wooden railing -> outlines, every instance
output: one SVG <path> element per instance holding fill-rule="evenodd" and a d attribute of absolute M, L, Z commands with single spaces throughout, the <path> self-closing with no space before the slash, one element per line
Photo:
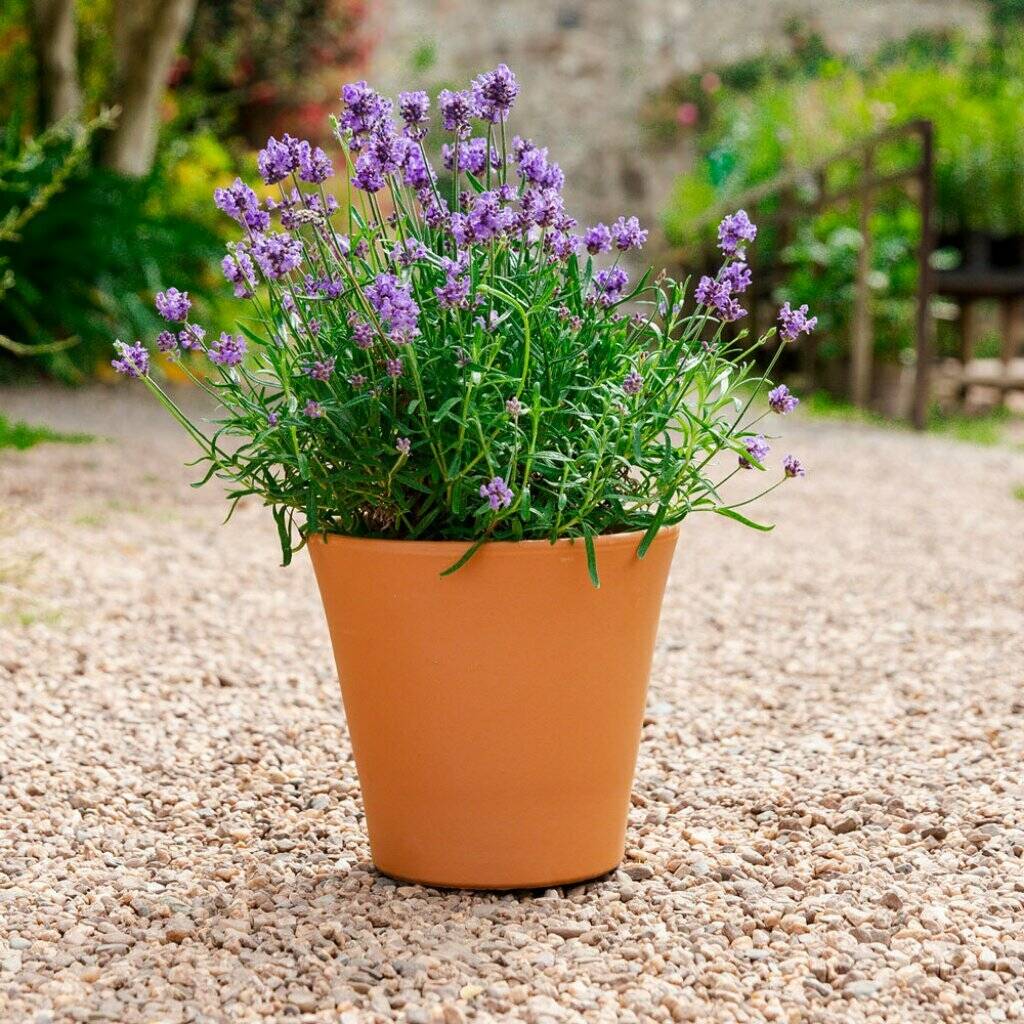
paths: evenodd
<path fill-rule="evenodd" d="M 871 216 L 879 191 L 895 185 L 909 186 L 920 213 L 920 236 L 917 248 L 918 275 L 915 316 L 915 345 L 916 359 L 911 420 L 919 430 L 926 425 L 930 400 L 930 376 L 934 355 L 933 326 L 928 310 L 935 283 L 930 258 L 935 247 L 934 198 L 934 129 L 929 120 L 915 120 L 892 126 L 864 138 L 810 166 L 784 172 L 773 179 L 735 194 L 706 212 L 691 227 L 696 236 L 703 234 L 726 213 L 744 207 L 760 225 L 777 223 L 784 237 L 792 235 L 797 219 L 854 202 L 858 204 L 860 234 L 862 238 L 855 276 L 851 337 L 850 398 L 858 406 L 867 406 L 870 397 L 874 344 L 870 281 L 871 255 Z M 914 137 L 919 141 L 918 160 L 896 171 L 880 172 L 876 165 L 877 150 L 886 143 Z M 829 172 L 835 166 L 852 161 L 860 166 L 859 180 L 855 184 L 831 191 L 828 186 Z M 801 186 L 812 185 L 809 196 L 801 193 Z M 808 346 L 808 363 L 813 365 L 813 348 Z M 772 199 L 775 209 L 763 208 Z M 680 262 L 686 263 L 686 255 L 680 254 Z"/>

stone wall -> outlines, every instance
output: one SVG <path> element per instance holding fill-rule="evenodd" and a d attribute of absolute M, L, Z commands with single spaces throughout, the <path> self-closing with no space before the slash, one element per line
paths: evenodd
<path fill-rule="evenodd" d="M 644 152 L 637 114 L 645 97 L 680 74 L 751 56 L 783 44 L 786 21 L 799 17 L 818 30 L 836 50 L 867 52 L 882 42 L 914 31 L 955 26 L 979 32 L 984 24 L 984 6 L 973 0 L 660 0 L 375 0 L 369 9 L 370 59 L 367 75 L 383 91 L 461 82 L 503 60 L 517 73 L 524 88 L 514 116 L 514 129 L 548 146 L 567 172 L 570 208 L 582 220 L 608 219 L 622 212 L 637 212 L 653 226 L 665 203 L 673 178 L 686 166 L 685 150 Z M 418 74 L 413 70 L 414 54 L 427 48 L 434 53 L 430 69 Z"/>

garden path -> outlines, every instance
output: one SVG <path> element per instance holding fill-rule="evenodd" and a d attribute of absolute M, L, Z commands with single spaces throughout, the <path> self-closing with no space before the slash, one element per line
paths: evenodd
<path fill-rule="evenodd" d="M 245 504 L 225 528 L 218 494 L 188 489 L 184 442 L 139 391 L 119 390 L 0 392 L 5 414 L 112 436 L 112 441 L 0 453 L 0 1020 L 15 1021 L 445 1021 L 818 1021 L 1014 1019 L 1024 1018 L 1024 786 L 1024 506 L 1012 493 L 1024 480 L 1024 452 L 834 422 L 790 421 L 786 448 L 806 460 L 809 475 L 773 493 L 763 512 L 781 525 L 767 537 L 710 517 L 685 525 L 661 624 L 624 870 L 567 890 L 506 895 L 441 892 L 391 882 L 373 873 L 361 827 L 358 791 L 324 623 L 307 560 L 279 569 L 273 525 L 261 507 Z"/>

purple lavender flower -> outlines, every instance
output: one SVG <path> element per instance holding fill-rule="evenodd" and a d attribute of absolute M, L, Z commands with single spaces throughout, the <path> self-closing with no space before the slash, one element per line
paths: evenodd
<path fill-rule="evenodd" d="M 396 441 L 395 447 L 397 452 L 404 457 L 408 457 L 411 452 L 411 440 L 407 437 L 399 437 Z"/>
<path fill-rule="evenodd" d="M 344 85 L 341 91 L 341 98 L 346 107 L 338 119 L 339 128 L 343 131 L 351 133 L 353 140 L 358 140 L 371 131 L 383 120 L 390 116 L 391 104 L 379 96 L 363 79 L 357 82 Z"/>
<path fill-rule="evenodd" d="M 298 146 L 298 166 L 299 178 L 304 182 L 318 184 L 323 182 L 333 175 L 333 164 L 322 148 L 318 147 L 313 147 L 307 142 L 303 141 Z"/>
<path fill-rule="evenodd" d="M 628 283 L 628 275 L 624 269 L 616 266 L 599 271 L 594 275 L 593 282 L 596 298 L 599 303 L 606 306 L 610 306 L 621 299 L 623 290 Z"/>
<path fill-rule="evenodd" d="M 239 335 L 233 336 L 227 332 L 223 332 L 217 341 L 211 347 L 208 353 L 210 360 L 216 364 L 229 367 L 233 367 L 241 363 L 247 351 L 247 345 L 243 337 Z"/>
<path fill-rule="evenodd" d="M 505 405 L 507 413 L 514 419 L 518 419 L 524 410 L 524 407 L 518 398 L 514 396 L 506 401 Z"/>
<path fill-rule="evenodd" d="M 396 344 L 406 344 L 419 334 L 418 322 L 419 308 L 412 296 L 410 286 L 391 274 L 383 273 L 377 275 L 375 282 L 365 289 L 365 296 L 377 313 L 391 341 Z"/>
<path fill-rule="evenodd" d="M 564 176 L 557 164 L 548 162 L 548 149 L 534 146 L 531 140 L 524 140 L 517 136 L 513 141 L 513 160 L 516 161 L 519 175 L 529 184 L 542 188 L 551 188 L 557 191 L 564 185 Z"/>
<path fill-rule="evenodd" d="M 555 225 L 564 212 L 564 201 L 561 195 L 554 189 L 539 188 L 528 190 L 523 197 L 523 210 L 532 222 L 540 227 L 549 227 Z"/>
<path fill-rule="evenodd" d="M 491 71 L 480 75 L 472 82 L 472 95 L 477 115 L 481 118 L 492 123 L 498 123 L 507 120 L 518 93 L 519 89 L 515 74 L 503 63 Z"/>
<path fill-rule="evenodd" d="M 355 173 L 351 179 L 352 185 L 359 190 L 371 193 L 376 193 L 385 187 L 385 178 L 376 155 L 368 150 L 360 154 L 355 165 Z"/>
<path fill-rule="evenodd" d="M 185 320 L 191 307 L 191 302 L 188 297 L 188 292 L 182 292 L 172 286 L 165 291 L 157 293 L 155 300 L 155 307 L 158 313 L 165 319 L 172 322 Z"/>
<path fill-rule="evenodd" d="M 322 417 L 324 413 L 322 404 L 310 398 L 306 403 L 303 410 L 304 414 L 309 418 L 314 419 Z"/>
<path fill-rule="evenodd" d="M 622 385 L 622 390 L 628 395 L 634 396 L 639 393 L 643 386 L 644 379 L 635 369 L 631 369 L 624 379 Z"/>
<path fill-rule="evenodd" d="M 445 284 L 434 288 L 438 303 L 442 309 L 463 308 L 468 308 L 471 283 L 470 279 L 467 275 L 468 267 L 468 254 L 463 251 L 455 261 L 445 258 L 443 264 L 446 274 Z"/>
<path fill-rule="evenodd" d="M 599 222 L 588 229 L 583 236 L 584 244 L 591 255 L 595 255 L 609 251 L 612 247 L 612 232 L 605 223 Z"/>
<path fill-rule="evenodd" d="M 512 228 L 515 218 L 514 212 L 502 204 L 497 191 L 485 191 L 476 196 L 466 222 L 469 228 L 470 240 L 484 242 Z"/>
<path fill-rule="evenodd" d="M 426 132 L 430 102 L 428 95 L 423 91 L 401 92 L 398 97 L 398 105 L 399 113 L 405 125 L 404 130 L 408 137 L 417 140 L 422 139 Z"/>
<path fill-rule="evenodd" d="M 385 361 L 385 371 L 388 376 L 394 378 L 402 377 L 404 370 L 402 358 L 390 358 Z"/>
<path fill-rule="evenodd" d="M 197 324 L 191 323 L 186 325 L 178 334 L 178 343 L 182 350 L 188 351 L 201 349 L 206 335 L 205 329 Z"/>
<path fill-rule="evenodd" d="M 752 279 L 751 271 L 746 263 L 741 261 L 736 261 L 725 266 L 720 273 L 720 280 L 726 284 L 733 293 L 741 294 L 750 286 Z"/>
<path fill-rule="evenodd" d="M 488 152 L 487 139 L 480 137 L 475 137 L 465 141 L 461 141 L 454 145 L 446 144 L 442 146 L 442 160 L 445 168 L 450 171 L 454 170 L 455 156 L 458 152 L 458 164 L 460 171 L 465 171 L 478 176 L 484 174 L 489 161 L 492 169 L 498 169 L 501 165 L 501 158 L 493 144 Z"/>
<path fill-rule="evenodd" d="M 244 183 L 241 179 L 236 177 L 232 185 L 225 188 L 217 188 L 214 193 L 215 204 L 219 209 L 238 222 L 253 231 L 263 231 L 269 226 L 270 220 L 269 214 L 260 207 L 260 202 L 254 190 Z"/>
<path fill-rule="evenodd" d="M 367 378 L 362 374 L 356 373 L 349 376 L 348 383 L 353 387 L 357 389 L 361 388 L 366 384 Z"/>
<path fill-rule="evenodd" d="M 405 185 L 416 190 L 429 190 L 434 179 L 433 173 L 424 158 L 419 146 L 408 146 L 403 167 L 403 181 Z M 432 201 L 433 193 L 428 191 Z M 421 197 L 421 205 L 426 205 Z"/>
<path fill-rule="evenodd" d="M 179 345 L 175 334 L 167 330 L 163 330 L 157 336 L 156 341 L 158 350 L 165 353 L 175 351 Z"/>
<path fill-rule="evenodd" d="M 349 312 L 348 321 L 352 331 L 352 338 L 359 349 L 366 350 L 373 346 L 373 328 L 366 320 L 361 317 L 353 310 Z"/>
<path fill-rule="evenodd" d="M 726 216 L 721 222 L 718 229 L 718 244 L 722 252 L 729 256 L 739 256 L 744 252 L 746 243 L 752 243 L 756 237 L 757 228 L 750 220 L 745 211 L 741 209 L 734 214 Z"/>
<path fill-rule="evenodd" d="M 750 457 L 759 463 L 763 463 L 770 450 L 770 446 L 763 434 L 744 438 L 743 443 Z M 739 465 L 746 469 L 753 468 L 753 463 L 745 456 L 740 455 L 739 458 Z"/>
<path fill-rule="evenodd" d="M 561 230 L 556 230 L 547 236 L 546 247 L 550 253 L 549 262 L 563 262 L 567 260 L 578 251 L 580 240 L 578 236 L 567 233 Z"/>
<path fill-rule="evenodd" d="M 279 279 L 298 267 L 302 263 L 303 245 L 301 240 L 293 238 L 286 232 L 259 235 L 254 238 L 252 244 L 252 254 L 266 277 L 272 279 Z"/>
<path fill-rule="evenodd" d="M 149 370 L 150 360 L 149 352 L 142 343 L 138 341 L 130 345 L 118 339 L 114 343 L 114 348 L 119 354 L 121 358 L 112 360 L 111 364 L 115 371 L 130 378 L 138 378 L 147 374 Z"/>
<path fill-rule="evenodd" d="M 769 405 L 773 412 L 782 415 L 787 414 L 793 411 L 799 403 L 799 399 L 795 396 L 791 394 L 788 388 L 785 384 L 781 384 L 769 391 L 767 398 L 768 398 Z"/>
<path fill-rule="evenodd" d="M 458 135 L 465 136 L 470 131 L 470 122 L 475 112 L 473 99 L 471 93 L 467 91 L 460 91 L 454 92 L 445 88 L 439 95 L 439 106 L 444 130 L 454 132 Z"/>
<path fill-rule="evenodd" d="M 487 483 L 480 486 L 479 492 L 481 497 L 487 499 L 491 509 L 495 511 L 503 507 L 507 508 L 511 505 L 513 494 L 503 478 L 499 476 L 495 476 Z"/>
<path fill-rule="evenodd" d="M 333 373 L 335 368 L 336 360 L 334 357 L 327 357 L 321 360 L 315 360 L 305 367 L 304 371 L 311 379 L 322 382 L 328 381 Z"/>
<path fill-rule="evenodd" d="M 285 133 L 280 142 L 272 136 L 268 140 L 265 148 L 258 153 L 257 160 L 259 172 L 265 183 L 274 184 L 284 179 L 299 168 L 299 151 L 300 141 Z"/>
<path fill-rule="evenodd" d="M 408 151 L 411 147 L 408 139 L 396 134 L 389 123 L 380 125 L 369 137 L 366 153 L 374 157 L 381 173 L 386 176 L 397 173 L 402 167 L 406 159 Z"/>
<path fill-rule="evenodd" d="M 788 300 L 780 310 L 778 318 L 780 324 L 779 333 L 781 338 L 788 342 L 795 341 L 800 333 L 809 334 L 817 327 L 818 317 L 807 317 L 809 309 L 805 303 L 793 311 Z"/>
<path fill-rule="evenodd" d="M 712 308 L 724 322 L 735 322 L 747 313 L 731 295 L 730 286 L 726 280 L 715 280 L 705 275 L 700 281 L 694 292 L 696 301 L 700 304 Z"/>
<path fill-rule="evenodd" d="M 807 474 L 800 460 L 788 453 L 783 459 L 783 467 L 786 478 L 803 477 Z"/>
<path fill-rule="evenodd" d="M 416 237 L 409 237 L 397 242 L 392 250 L 391 255 L 402 267 L 408 267 L 417 261 L 425 259 L 429 254 L 427 249 Z"/>
<path fill-rule="evenodd" d="M 641 227 L 637 217 L 633 216 L 627 219 L 621 216 L 612 226 L 611 231 L 616 247 L 621 251 L 627 251 L 631 249 L 641 249 L 646 242 L 649 232 Z"/>
<path fill-rule="evenodd" d="M 225 256 L 220 264 L 226 280 L 234 284 L 234 293 L 237 298 L 248 298 L 252 296 L 256 283 L 256 274 L 253 262 L 248 253 L 240 245 L 235 247 L 232 255 Z"/>

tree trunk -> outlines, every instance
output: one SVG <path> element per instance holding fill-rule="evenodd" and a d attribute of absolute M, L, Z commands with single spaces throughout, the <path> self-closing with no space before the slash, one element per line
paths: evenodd
<path fill-rule="evenodd" d="M 116 0 L 114 16 L 114 46 L 119 68 L 115 99 L 121 110 L 117 126 L 109 138 L 104 154 L 104 162 L 108 167 L 128 176 L 141 177 L 151 169 L 156 150 L 161 102 L 171 65 L 178 47 L 189 27 L 195 10 L 196 0 Z"/>
<path fill-rule="evenodd" d="M 30 8 L 31 35 L 38 76 L 39 120 L 38 128 L 42 129 L 63 118 L 77 115 L 82 104 L 77 75 L 77 35 L 73 0 L 32 0 Z"/>

